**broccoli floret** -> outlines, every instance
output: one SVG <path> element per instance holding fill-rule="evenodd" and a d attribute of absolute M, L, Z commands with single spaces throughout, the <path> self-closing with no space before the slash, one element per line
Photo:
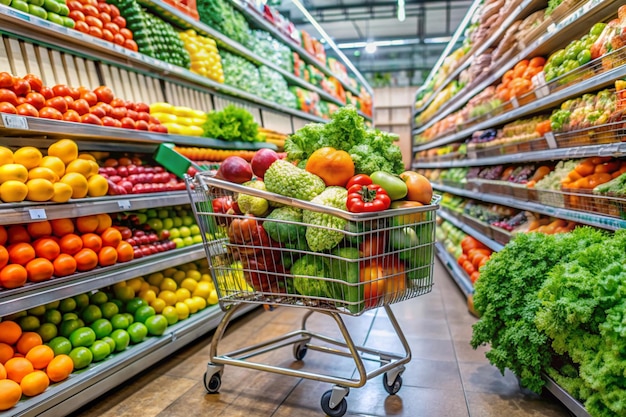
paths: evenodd
<path fill-rule="evenodd" d="M 291 269 L 293 277 L 293 283 L 296 291 L 302 295 L 316 297 L 327 297 L 328 291 L 326 281 L 316 278 L 323 277 L 328 277 L 329 273 L 325 263 L 322 257 L 308 254 L 295 261 Z"/>

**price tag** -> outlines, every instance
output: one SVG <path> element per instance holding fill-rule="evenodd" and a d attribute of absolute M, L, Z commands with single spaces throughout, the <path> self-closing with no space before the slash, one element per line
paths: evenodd
<path fill-rule="evenodd" d="M 2 117 L 2 121 L 5 128 L 18 129 L 29 130 L 27 119 L 25 117 L 16 115 L 6 114 L 3 113 L 1 117 Z"/>
<path fill-rule="evenodd" d="M 518 108 L 520 107 L 519 103 L 517 99 L 517 97 L 512 97 L 511 100 L 510 100 L 513 107 L 514 108 Z"/>
<path fill-rule="evenodd" d="M 547 85 L 543 71 L 539 72 L 539 73 L 532 77 L 532 81 L 537 98 L 542 98 L 547 96 L 550 94 L 550 90 Z"/>
<path fill-rule="evenodd" d="M 10 10 L 8 10 L 8 15 L 27 21 L 29 21 L 31 20 L 30 15 L 26 13 L 22 13 L 16 10 L 12 9 Z"/>
<path fill-rule="evenodd" d="M 547 132 L 544 136 L 545 139 L 550 149 L 556 149 L 558 146 L 554 135 L 553 132 Z"/>
<path fill-rule="evenodd" d="M 131 208 L 131 202 L 128 200 L 120 200 L 116 203 L 118 203 L 118 206 L 120 209 L 127 210 Z"/>
<path fill-rule="evenodd" d="M 47 215 L 45 209 L 29 209 L 29 213 L 31 221 L 32 220 L 43 220 L 47 219 Z"/>

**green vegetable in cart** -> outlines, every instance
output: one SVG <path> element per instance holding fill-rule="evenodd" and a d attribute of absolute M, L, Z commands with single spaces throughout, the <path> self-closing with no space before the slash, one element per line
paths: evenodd
<path fill-rule="evenodd" d="M 289 162 L 282 160 L 276 160 L 265 173 L 264 178 L 265 185 L 268 191 L 294 198 L 309 201 L 324 191 L 326 187 L 324 182 L 320 177 L 295 166 Z"/>
<path fill-rule="evenodd" d="M 331 297 L 337 300 L 343 300 L 347 303 L 338 304 L 344 306 L 352 313 L 357 313 L 363 310 L 365 306 L 364 301 L 363 286 L 359 284 L 359 265 L 360 253 L 357 247 L 343 247 L 335 248 L 330 254 L 344 259 L 326 258 L 329 272 L 329 278 L 345 281 L 347 283 L 328 283 L 329 290 Z"/>
<path fill-rule="evenodd" d="M 237 198 L 237 203 L 240 211 L 245 214 L 252 214 L 256 216 L 262 216 L 269 210 L 269 203 L 267 199 L 246 194 L 239 194 Z M 266 191 L 265 184 L 259 180 L 254 180 L 246 182 L 242 185 L 264 191 Z"/>
<path fill-rule="evenodd" d="M 399 177 L 390 173 L 382 171 L 377 171 L 370 174 L 373 183 L 379 185 L 386 191 L 388 195 L 391 200 L 399 200 L 403 198 L 407 195 L 408 191 L 406 183 Z"/>
<path fill-rule="evenodd" d="M 303 210 L 303 222 L 307 224 L 306 239 L 310 249 L 315 252 L 333 249 L 336 246 L 343 240 L 344 235 L 343 231 L 347 225 L 348 221 L 342 218 L 329 214 L 307 210 Z M 339 209 L 346 210 L 347 191 L 344 187 L 332 186 L 326 188 L 322 193 L 312 199 L 311 202 Z"/>
<path fill-rule="evenodd" d="M 291 249 L 298 249 L 307 250 L 306 237 L 306 226 L 302 225 L 303 218 L 303 214 L 301 209 L 294 207 L 285 206 L 274 209 L 263 221 L 263 227 L 271 239 L 282 244 L 283 247 Z"/>
<path fill-rule="evenodd" d="M 301 295 L 315 297 L 324 297 L 328 296 L 328 290 L 326 281 L 318 278 L 327 278 L 329 273 L 323 258 L 324 257 L 307 254 L 295 261 L 291 268 L 291 272 L 293 276 L 293 284 L 296 291 Z"/>

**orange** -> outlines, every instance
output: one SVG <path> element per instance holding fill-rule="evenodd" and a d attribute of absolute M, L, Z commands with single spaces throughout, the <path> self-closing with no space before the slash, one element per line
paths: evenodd
<path fill-rule="evenodd" d="M 27 243 L 31 241 L 30 236 L 25 226 L 19 225 L 12 225 L 7 229 L 8 239 L 8 243 L 11 244 L 22 242 L 26 242 Z"/>
<path fill-rule="evenodd" d="M 31 237 L 31 238 L 36 239 L 41 237 L 48 236 L 52 234 L 52 227 L 49 221 L 45 220 L 44 221 L 29 223 L 26 225 L 27 231 Z"/>
<path fill-rule="evenodd" d="M 96 231 L 99 225 L 99 221 L 97 215 L 90 215 L 86 216 L 77 217 L 75 220 L 78 231 L 82 233 L 92 233 Z"/>
<path fill-rule="evenodd" d="M 63 236 L 59 242 L 61 253 L 65 253 L 71 255 L 78 253 L 83 247 L 83 242 L 80 236 L 72 233 Z"/>
<path fill-rule="evenodd" d="M 14 356 L 14 350 L 12 346 L 6 343 L 0 343 L 0 364 L 3 364 Z"/>
<path fill-rule="evenodd" d="M 9 345 L 13 345 L 18 341 L 22 334 L 21 327 L 17 323 L 13 321 L 8 320 L 0 322 L 0 342 L 5 343 Z"/>
<path fill-rule="evenodd" d="M 132 260 L 134 257 L 134 251 L 132 245 L 125 241 L 121 241 L 118 245 L 116 249 L 118 254 L 118 262 L 126 262 Z"/>
<path fill-rule="evenodd" d="M 36 346 L 39 346 L 43 344 L 42 338 L 38 333 L 34 332 L 23 332 L 22 336 L 19 339 L 16 345 L 17 351 L 23 355 L 27 355 L 30 350 Z"/>
<path fill-rule="evenodd" d="M 54 357 L 54 352 L 52 348 L 46 345 L 40 345 L 34 347 L 26 354 L 25 358 L 29 360 L 33 365 L 34 369 L 43 369 L 47 367 L 49 363 Z"/>
<path fill-rule="evenodd" d="M 110 227 L 103 231 L 101 235 L 102 241 L 104 246 L 108 246 L 117 247 L 122 240 L 122 236 L 120 232 L 116 228 Z"/>
<path fill-rule="evenodd" d="M 78 155 L 78 147 L 76 143 L 72 140 L 68 139 L 61 139 L 48 147 L 48 156 L 55 156 L 61 159 L 65 165 L 69 164 L 73 160 L 77 159 Z"/>
<path fill-rule="evenodd" d="M 45 372 L 40 370 L 36 370 L 23 378 L 20 384 L 22 391 L 23 395 L 31 397 L 38 395 L 44 392 L 48 387 L 50 383 L 49 378 Z"/>
<path fill-rule="evenodd" d="M 28 243 L 16 243 L 11 245 L 7 248 L 9 255 L 9 261 L 14 264 L 24 265 L 36 257 L 34 248 Z"/>
<path fill-rule="evenodd" d="M 51 226 L 52 228 L 52 232 L 55 236 L 59 237 L 63 237 L 65 235 L 73 233 L 75 229 L 74 224 L 71 219 L 55 219 L 50 221 Z"/>
<path fill-rule="evenodd" d="M 32 245 L 35 251 L 36 256 L 40 258 L 44 258 L 51 261 L 58 257 L 61 252 L 59 244 L 52 238 L 41 238 L 35 241 Z"/>
<path fill-rule="evenodd" d="M 6 379 L 7 375 L 6 373 L 6 369 L 5 369 L 3 364 L 0 364 L 0 380 L 2 380 Z"/>
<path fill-rule="evenodd" d="M 53 195 L 51 199 L 52 202 L 60 203 L 64 203 L 68 201 L 72 198 L 73 192 L 73 188 L 69 185 L 65 183 L 61 182 L 54 182 L 53 185 Z"/>
<path fill-rule="evenodd" d="M 92 249 L 84 248 L 74 255 L 74 259 L 76 260 L 77 270 L 82 272 L 91 270 L 95 268 L 98 264 L 98 255 Z"/>
<path fill-rule="evenodd" d="M 58 382 L 63 380 L 67 378 L 72 372 L 74 368 L 73 360 L 69 356 L 65 354 L 61 354 L 56 356 L 51 360 L 46 369 L 46 372 L 49 378 L 53 382 Z"/>
<path fill-rule="evenodd" d="M 7 265 L 7 264 L 9 260 L 9 255 L 7 250 L 4 246 L 0 246 L 0 268 L 2 268 Z"/>
<path fill-rule="evenodd" d="M 113 265 L 117 262 L 118 254 L 116 248 L 109 246 L 105 246 L 107 247 L 102 248 L 98 254 L 98 262 L 101 267 Z"/>
<path fill-rule="evenodd" d="M 71 198 L 83 198 L 87 195 L 88 189 L 88 185 L 86 177 L 79 173 L 71 172 L 72 173 L 67 173 L 61 178 L 60 182 L 64 183 L 68 185 L 72 188 L 72 193 Z"/>
<path fill-rule="evenodd" d="M 0 225 L 0 245 L 4 245 L 7 241 L 8 240 L 8 236 L 7 231 L 5 227 Z"/>
<path fill-rule="evenodd" d="M 51 261 L 47 259 L 43 258 L 35 258 L 26 264 L 27 277 L 28 281 L 33 282 L 41 282 L 47 280 L 51 278 L 54 272 L 54 267 Z"/>
<path fill-rule="evenodd" d="M 21 287 L 26 283 L 27 279 L 27 272 L 25 268 L 21 265 L 15 264 L 9 264 L 0 270 L 0 285 L 8 289 Z"/>
<path fill-rule="evenodd" d="M 8 379 L 0 380 L 0 411 L 7 410 L 11 408 L 17 404 L 21 397 L 22 391 L 20 385 L 14 381 Z"/>
<path fill-rule="evenodd" d="M 26 358 L 20 357 L 14 357 L 6 362 L 4 365 L 7 373 L 7 378 L 16 382 L 19 384 L 26 375 L 34 371 L 33 365 Z"/>
<path fill-rule="evenodd" d="M 98 226 L 95 232 L 100 234 L 107 229 L 112 226 L 112 219 L 110 215 L 105 213 L 101 213 L 103 214 L 98 214 L 96 215 L 98 219 Z M 0 238 L 0 244 L 3 244 L 1 243 L 1 239 Z"/>
<path fill-rule="evenodd" d="M 78 173 L 86 177 L 90 176 L 91 170 L 91 165 L 88 160 L 82 159 L 75 159 L 66 165 L 65 173 Z"/>
<path fill-rule="evenodd" d="M 65 171 L 65 165 L 61 159 L 57 157 L 48 155 L 48 156 L 43 157 L 39 165 L 39 167 L 47 168 L 51 170 L 55 173 L 58 178 L 60 178 L 64 175 Z"/>
<path fill-rule="evenodd" d="M 83 243 L 83 248 L 87 248 L 92 249 L 95 253 L 99 252 L 103 245 L 102 238 L 98 235 L 94 233 L 86 233 L 81 236 Z"/>
<path fill-rule="evenodd" d="M 66 254 L 60 254 L 53 262 L 54 272 L 54 276 L 61 277 L 73 274 L 77 270 L 77 265 L 76 261 L 72 255 Z"/>
<path fill-rule="evenodd" d="M 27 169 L 31 169 L 37 167 L 42 160 L 43 156 L 40 150 L 34 147 L 30 146 L 25 146 L 27 147 L 22 147 L 16 150 L 13 155 L 14 161 L 17 164 L 21 164 Z"/>

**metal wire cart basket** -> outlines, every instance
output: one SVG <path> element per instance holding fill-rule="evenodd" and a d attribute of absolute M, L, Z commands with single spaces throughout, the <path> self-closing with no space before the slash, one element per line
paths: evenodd
<path fill-rule="evenodd" d="M 187 184 L 196 218 L 201 228 L 212 277 L 224 315 L 213 337 L 210 349 L 211 358 L 204 377 L 205 387 L 210 394 L 219 391 L 224 364 L 226 364 L 335 384 L 321 399 L 321 408 L 328 416 L 342 416 L 347 410 L 346 398 L 350 388 L 362 387 L 368 380 L 382 374 L 384 388 L 390 394 L 397 394 L 402 384 L 401 375 L 411 358 L 409 345 L 389 305 L 431 292 L 432 284 L 436 212 L 440 198 L 436 195 L 428 206 L 413 206 L 370 213 L 354 213 L 287 197 L 214 178 L 208 173 L 197 173 L 194 179 L 187 178 Z M 221 355 L 217 354 L 218 346 L 226 328 L 238 309 L 249 303 L 309 309 L 303 318 L 301 328 L 270 340 Z M 403 349 L 402 353 L 387 352 L 355 345 L 341 315 L 358 316 L 376 307 L 383 307 Z M 359 377 L 346 377 L 314 373 L 304 370 L 302 362 L 308 350 L 312 350 L 353 359 Z M 235 214 L 227 210 L 242 195 L 264 198 L 269 202 L 271 214 L 264 217 Z M 333 318 L 343 336 L 341 340 L 307 330 L 306 321 L 315 311 Z M 291 345 L 296 366 L 282 367 L 253 361 L 253 357 Z M 377 362 L 379 366 L 371 371 L 366 370 L 363 360 Z M 316 251 L 310 249 L 313 241 Z M 317 345 L 314 340 L 324 343 Z"/>

